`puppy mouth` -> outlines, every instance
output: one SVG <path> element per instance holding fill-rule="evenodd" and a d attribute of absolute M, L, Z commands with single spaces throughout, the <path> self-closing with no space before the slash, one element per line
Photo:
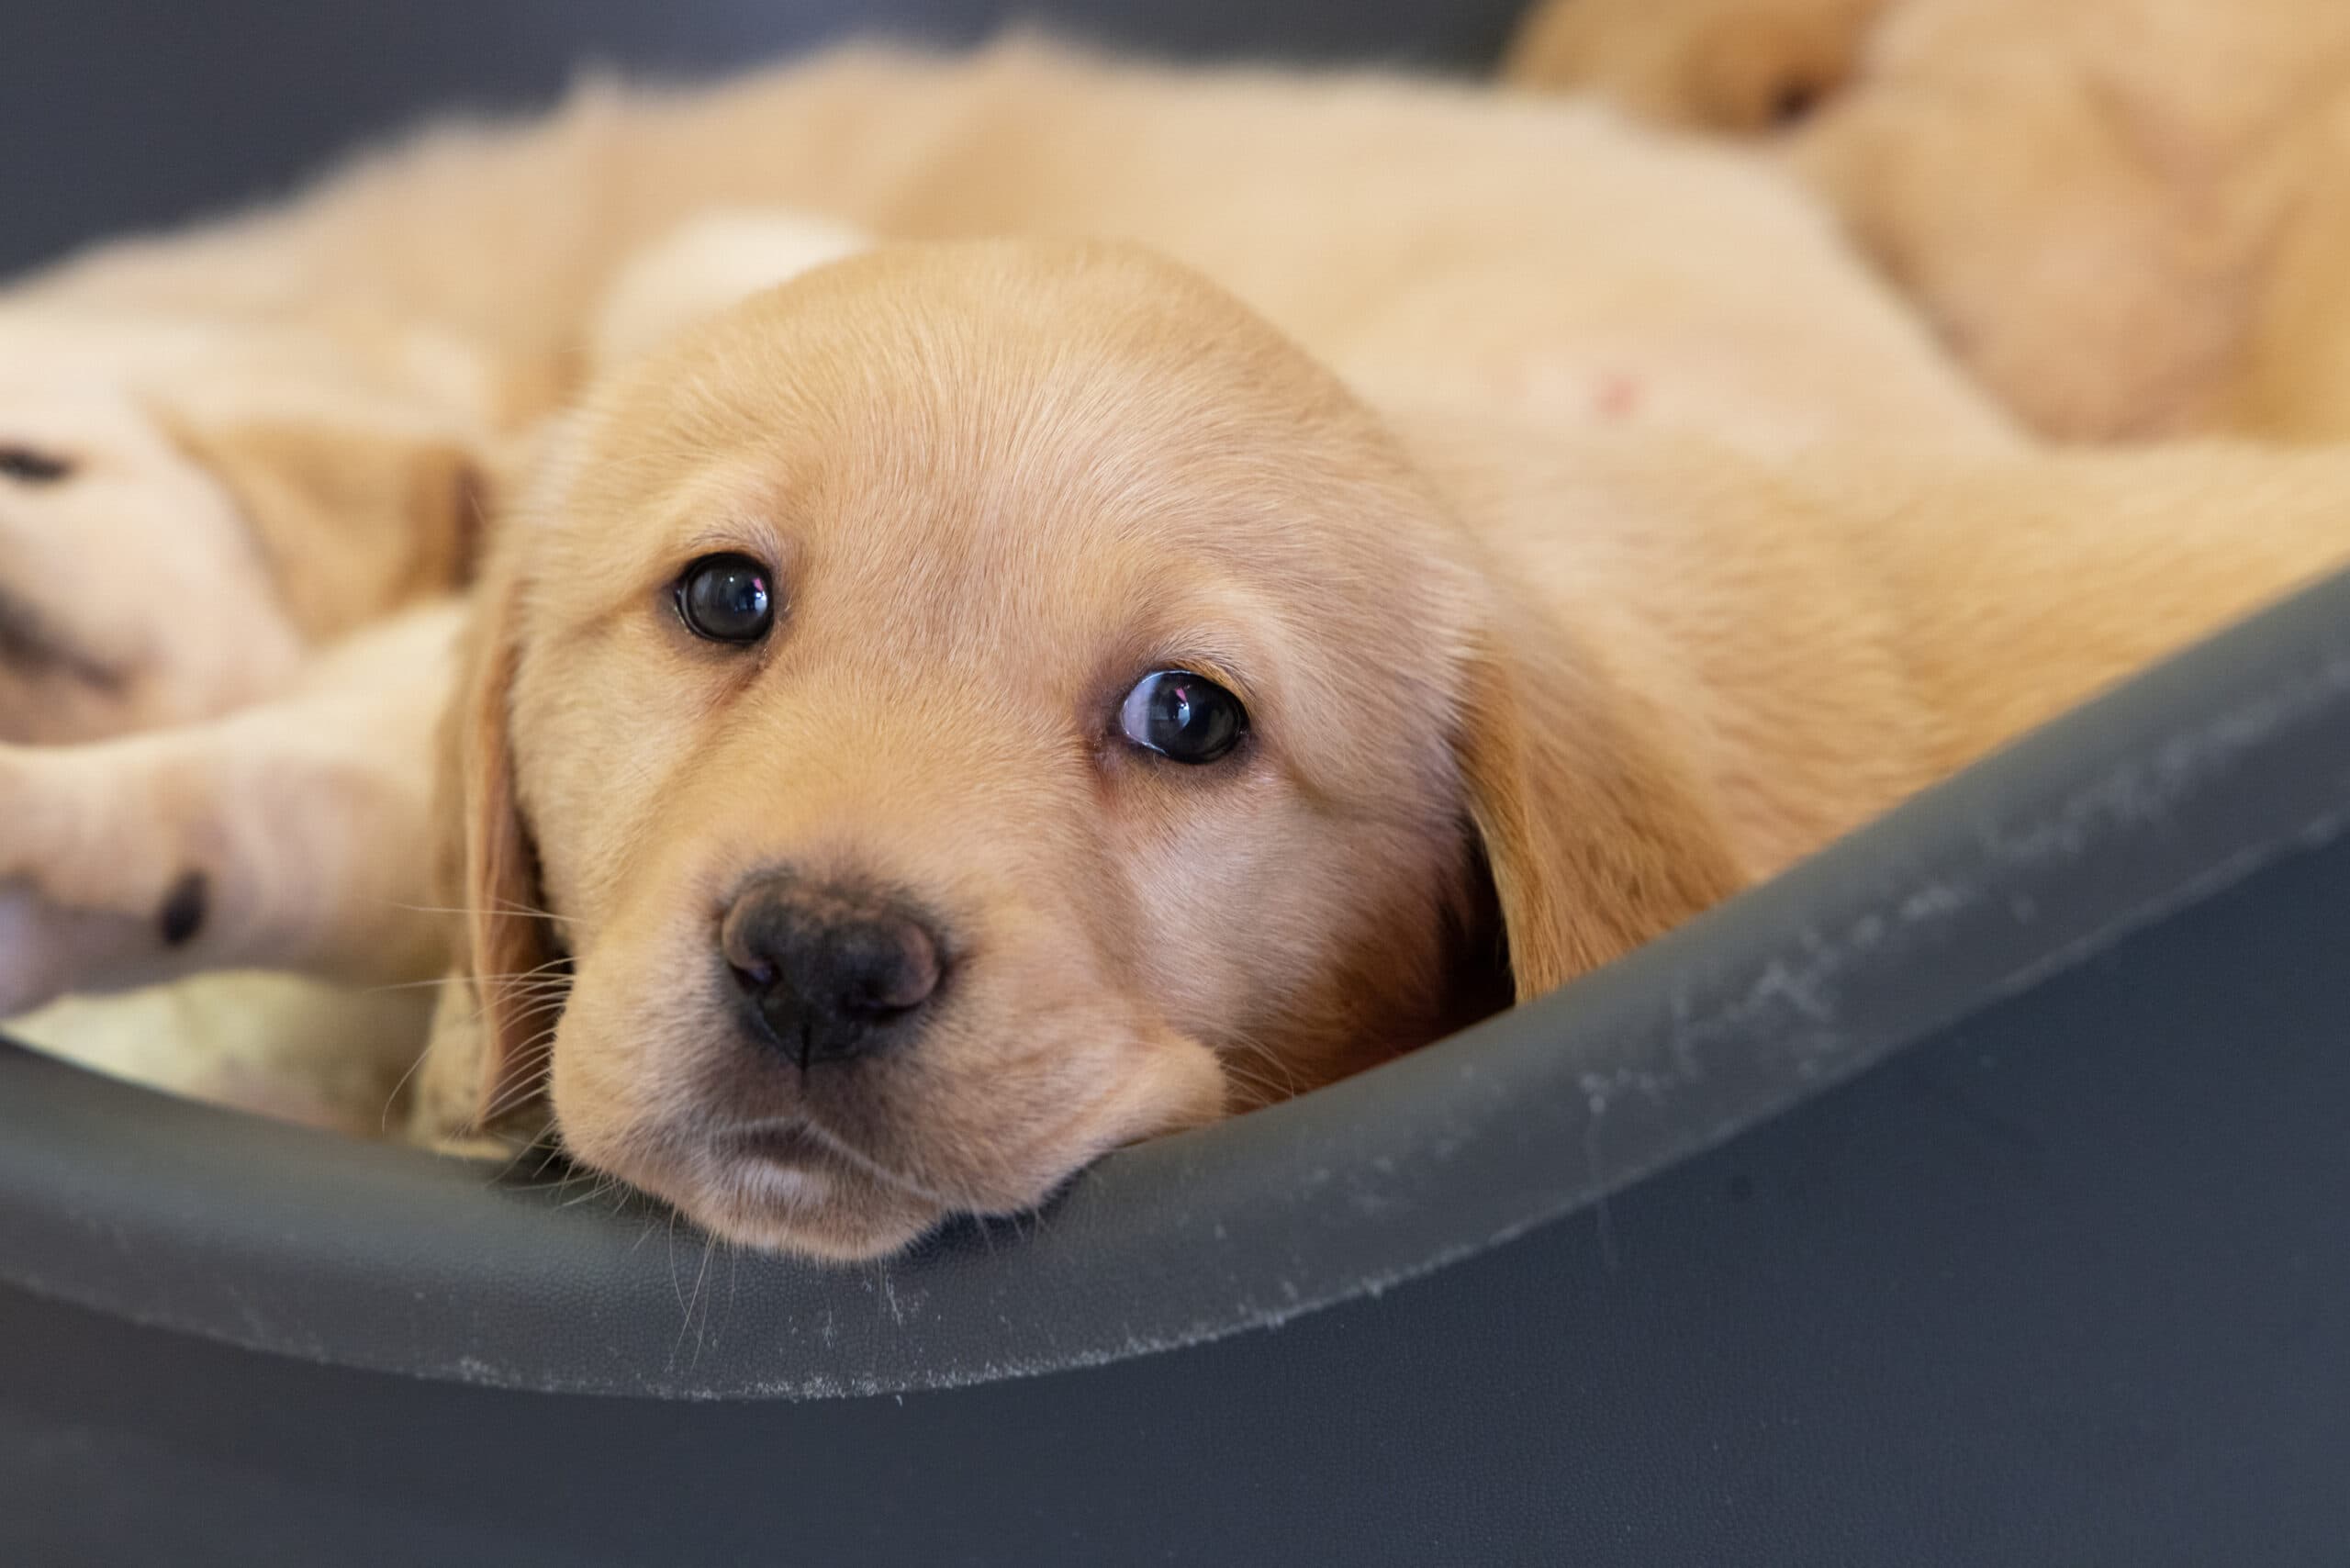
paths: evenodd
<path fill-rule="evenodd" d="M 671 1204 L 681 1215 L 727 1243 L 830 1261 L 855 1261 L 896 1253 L 954 1216 L 998 1216 L 1026 1212 L 1046 1202 L 1094 1159 L 1121 1145 L 1215 1119 L 1226 1097 L 1223 1070 L 1208 1048 L 1158 1025 L 1084 1004 L 1069 1020 L 1024 1015 L 1031 1036 L 1058 1022 L 1016 1057 L 1000 1049 L 977 1072 L 952 1053 L 964 1040 L 907 1042 L 865 1059 L 815 1062 L 804 1070 L 744 1040 L 731 1012 L 716 1012 L 693 1031 L 677 1030 L 667 1051 L 637 1058 L 637 1065 L 661 1064 L 669 1079 L 663 1094 L 633 1093 L 634 1077 L 613 1079 L 599 1054 L 612 1019 L 595 1008 L 603 974 L 590 964 L 554 1046 L 551 1092 L 556 1122 L 579 1163 L 608 1172 Z"/>
<path fill-rule="evenodd" d="M 699 1140 L 699 1153 L 675 1166 L 638 1170 L 628 1178 L 673 1204 L 681 1214 L 725 1241 L 834 1262 L 863 1261 L 900 1251 L 954 1210 L 803 1119 L 785 1117 L 727 1127 Z"/>
<path fill-rule="evenodd" d="M 804 1117 L 758 1122 L 722 1137 L 723 1152 L 775 1174 L 796 1178 L 792 1186 L 819 1191 L 828 1190 L 845 1177 L 861 1177 L 946 1210 L 956 1206 L 914 1181 L 862 1153 L 851 1144 Z"/>
<path fill-rule="evenodd" d="M 826 1164 L 830 1151 L 825 1142 L 800 1122 L 762 1124 L 735 1134 L 730 1141 L 738 1153 L 787 1169 L 797 1170 Z"/>

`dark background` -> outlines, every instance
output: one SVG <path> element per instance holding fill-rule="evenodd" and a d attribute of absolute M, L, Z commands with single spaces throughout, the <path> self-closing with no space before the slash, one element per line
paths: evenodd
<path fill-rule="evenodd" d="M 1178 57 L 1267 56 L 1293 61 L 1357 61 L 1472 71 L 1491 62 L 1522 0 L 19 0 L 0 21 L 0 274 L 13 274 L 93 237 L 180 221 L 281 191 L 334 152 L 444 108 L 505 108 L 545 103 L 581 65 L 616 66 L 672 77 L 730 70 L 856 33 L 968 44 L 1015 22 L 1040 25 L 1064 36 Z"/>

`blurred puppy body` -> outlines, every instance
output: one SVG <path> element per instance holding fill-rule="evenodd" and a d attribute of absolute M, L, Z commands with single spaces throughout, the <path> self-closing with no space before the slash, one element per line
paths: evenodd
<path fill-rule="evenodd" d="M 1506 101 L 1475 89 L 1380 75 L 1130 67 L 1024 40 L 957 60 L 853 49 L 710 88 L 673 92 L 589 87 L 550 118 L 512 128 L 450 127 L 349 171 L 299 203 L 197 234 L 109 247 L 19 291 L 20 308 L 196 311 L 209 319 L 258 323 L 361 315 L 440 334 L 485 365 L 499 424 L 520 426 L 564 404 L 590 367 L 586 327 L 612 294 L 617 270 L 692 218 L 713 211 L 790 209 L 894 240 L 1035 233 L 1136 240 L 1196 266 L 1308 344 L 1546 418 L 1692 424 L 1772 447 L 1853 435 L 1910 442 L 1998 442 L 2008 433 L 1796 192 L 1737 159 L 1659 142 L 1599 112 Z"/>
<path fill-rule="evenodd" d="M 1762 122 L 1719 106 L 1691 62 L 1731 53 L 1783 100 L 1817 96 L 1775 147 L 1841 215 L 1850 231 L 1987 386 L 2042 432 L 2076 439 L 2144 438 L 2217 430 L 2313 441 L 2350 435 L 2350 200 L 2339 174 L 2350 159 L 2350 9 L 2329 0 L 1686 0 L 1676 9 L 1560 0 L 1531 17 L 1511 69 L 1523 84 L 1593 87 L 1661 120 L 1743 133 Z M 1853 62 L 1834 90 L 1809 95 L 1822 51 Z M 1671 70 L 1645 67 L 1652 52 L 1678 62 Z"/>
<path fill-rule="evenodd" d="M 467 577 L 490 490 L 490 429 L 480 364 L 445 335 L 373 319 L 321 327 L 241 322 L 136 308 L 32 303 L 19 296 L 0 302 L 0 743 L 62 745 L 205 720 L 292 690 L 321 650 L 408 605 L 452 592 Z"/>

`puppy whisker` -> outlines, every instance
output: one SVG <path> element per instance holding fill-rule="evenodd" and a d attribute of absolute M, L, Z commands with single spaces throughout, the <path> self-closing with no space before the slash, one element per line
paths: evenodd
<path fill-rule="evenodd" d="M 379 1136 L 388 1137 L 390 1134 L 389 1119 L 394 1109 L 400 1102 L 404 1092 L 429 1058 L 431 1052 L 429 1047 L 420 1050 L 407 1068 L 394 1083 L 386 1095 L 379 1119 Z"/>
<path fill-rule="evenodd" d="M 487 914 L 496 914 L 522 918 L 542 920 L 561 924 L 576 924 L 571 917 L 543 909 L 500 901 L 491 908 L 415 904 L 398 901 L 385 901 L 387 906 L 410 913 L 466 917 Z"/>

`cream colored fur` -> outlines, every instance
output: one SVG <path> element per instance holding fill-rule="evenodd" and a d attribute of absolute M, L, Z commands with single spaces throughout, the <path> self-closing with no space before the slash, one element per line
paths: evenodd
<path fill-rule="evenodd" d="M 22 308 L 192 313 L 207 320 L 271 324 L 357 318 L 440 333 L 487 366 L 509 426 L 557 408 L 586 370 L 589 327 L 625 262 L 713 210 L 784 208 L 896 240 L 1041 232 L 1139 240 L 1203 270 L 1302 340 L 1548 417 L 1694 422 L 1769 446 L 1854 432 L 1908 442 L 1998 441 L 2002 423 L 1960 384 L 1904 314 L 1867 285 L 1811 207 L 1773 177 L 1711 151 L 1662 145 L 1597 111 L 1507 102 L 1472 89 L 1374 75 L 1172 71 L 1106 63 L 1036 43 L 1009 43 L 960 62 L 857 50 L 697 91 L 588 89 L 549 120 L 504 129 L 450 129 L 346 174 L 304 202 L 196 235 L 111 247 L 19 292 Z"/>

